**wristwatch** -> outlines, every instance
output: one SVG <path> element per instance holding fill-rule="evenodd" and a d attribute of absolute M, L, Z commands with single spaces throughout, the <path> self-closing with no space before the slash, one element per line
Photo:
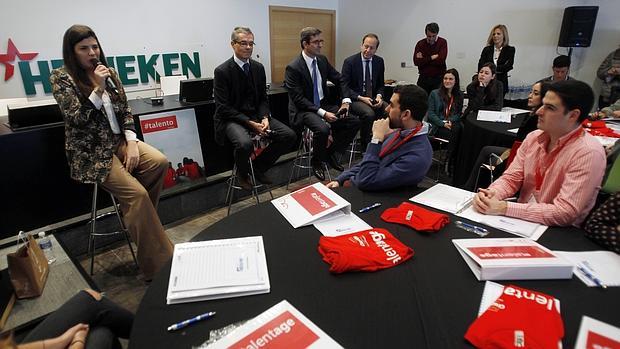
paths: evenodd
<path fill-rule="evenodd" d="M 371 141 L 372 144 L 379 144 L 381 141 L 377 138 L 372 138 Z"/>

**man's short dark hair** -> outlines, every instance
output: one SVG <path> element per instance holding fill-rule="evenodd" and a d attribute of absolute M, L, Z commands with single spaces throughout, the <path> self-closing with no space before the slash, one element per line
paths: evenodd
<path fill-rule="evenodd" d="M 428 109 L 428 95 L 423 89 L 415 85 L 397 85 L 394 89 L 393 93 L 399 95 L 398 99 L 401 111 L 410 110 L 413 120 L 422 121 Z"/>
<path fill-rule="evenodd" d="M 425 32 L 429 32 L 435 34 L 439 33 L 439 26 L 437 23 L 433 22 L 429 23 L 428 23 L 425 28 Z"/>
<path fill-rule="evenodd" d="M 377 35 L 373 33 L 369 33 L 365 35 L 364 36 L 362 39 L 362 44 L 363 44 L 366 38 L 371 37 L 369 38 L 374 38 L 377 42 L 377 43 L 376 47 L 378 48 L 380 43 L 379 39 Z"/>
<path fill-rule="evenodd" d="M 557 56 L 553 61 L 553 68 L 561 68 L 570 67 L 571 63 L 571 60 L 569 56 L 563 55 L 559 55 L 561 56 Z"/>
<path fill-rule="evenodd" d="M 303 43 L 305 42 L 309 44 L 312 37 L 320 34 L 323 32 L 319 29 L 314 27 L 304 27 L 300 32 L 300 43 L 302 50 L 304 47 Z"/>
<path fill-rule="evenodd" d="M 548 92 L 554 92 L 561 100 L 566 112 L 576 109 L 580 111 L 578 122 L 581 122 L 586 119 L 594 103 L 594 94 L 592 88 L 587 83 L 576 80 L 566 80 L 553 83 L 549 86 Z"/>

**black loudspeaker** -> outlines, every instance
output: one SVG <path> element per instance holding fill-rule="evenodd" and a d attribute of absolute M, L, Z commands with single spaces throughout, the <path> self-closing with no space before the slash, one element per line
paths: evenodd
<path fill-rule="evenodd" d="M 565 8 L 560 34 L 558 44 L 561 47 L 588 47 L 590 46 L 599 6 L 575 6 Z"/>

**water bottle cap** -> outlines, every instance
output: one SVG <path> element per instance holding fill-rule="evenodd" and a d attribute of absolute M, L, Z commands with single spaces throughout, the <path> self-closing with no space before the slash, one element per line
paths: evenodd
<path fill-rule="evenodd" d="M 38 234 L 39 238 L 42 238 L 46 236 L 45 232 L 39 232 Z"/>

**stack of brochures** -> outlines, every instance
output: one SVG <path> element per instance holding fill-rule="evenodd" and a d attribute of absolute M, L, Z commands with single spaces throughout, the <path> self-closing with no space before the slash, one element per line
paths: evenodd
<path fill-rule="evenodd" d="M 167 304 L 172 304 L 205 300 L 243 296 L 270 292 L 270 284 L 262 236 L 254 236 L 252 237 L 181 243 L 175 245 L 167 295 Z"/>
<path fill-rule="evenodd" d="M 343 348 L 341 346 L 287 301 L 283 300 L 222 338 L 206 347 L 210 349 L 229 348 L 282 348 L 293 349 L 312 348 L 316 349 L 325 348 Z"/>
<path fill-rule="evenodd" d="M 518 280 L 541 279 L 571 279 L 573 272 L 573 263 L 562 256 L 529 239 L 521 238 L 500 238 L 492 239 L 486 238 L 484 239 L 453 239 L 452 241 L 459 252 L 478 280 Z"/>
<path fill-rule="evenodd" d="M 349 215 L 351 212 L 351 204 L 320 182 L 300 189 L 294 192 L 275 199 L 271 201 L 275 207 L 294 228 L 314 224 L 323 219 L 328 219 L 343 215 Z"/>

